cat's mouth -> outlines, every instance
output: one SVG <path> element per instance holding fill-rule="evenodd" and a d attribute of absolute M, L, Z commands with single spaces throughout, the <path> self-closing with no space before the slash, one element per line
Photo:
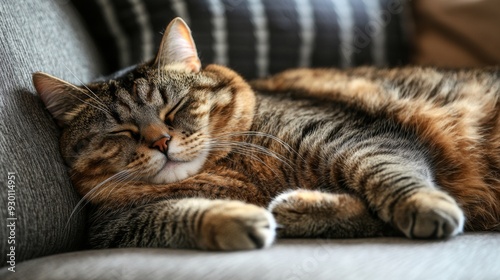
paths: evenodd
<path fill-rule="evenodd" d="M 171 157 L 167 157 L 166 161 L 156 174 L 151 178 L 151 182 L 157 184 L 164 184 L 176 182 L 183 180 L 198 173 L 202 167 L 206 159 L 208 153 L 202 153 L 192 160 L 187 161 L 183 160 L 173 159 Z"/>
<path fill-rule="evenodd" d="M 188 163 L 189 161 L 174 160 L 170 159 L 167 156 L 167 160 L 163 166 L 158 173 L 159 173 L 163 171 L 178 167 L 179 165 Z"/>

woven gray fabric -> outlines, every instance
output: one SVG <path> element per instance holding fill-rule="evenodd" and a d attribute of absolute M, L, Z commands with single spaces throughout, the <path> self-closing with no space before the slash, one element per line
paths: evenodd
<path fill-rule="evenodd" d="M 181 280 L 200 279 L 244 279 L 288 279 L 292 280 L 321 279 L 330 280 L 334 279 L 351 280 L 367 279 L 374 280 L 415 280 L 500 279 L 500 255 L 498 251 L 500 244 L 500 235 L 493 233 L 468 234 L 444 241 L 421 241 L 393 238 L 382 238 L 339 240 L 281 240 L 270 248 L 265 250 L 221 253 L 165 249 L 115 249 L 84 251 L 42 258 L 20 264 L 16 273 L 0 270 L 0 278 L 7 280 L 20 279 L 62 279 L 96 279 L 120 280 L 159 279 Z"/>
<path fill-rule="evenodd" d="M 83 237 L 83 212 L 76 213 L 66 227 L 66 223 L 79 198 L 72 188 L 58 149 L 57 130 L 54 123 L 36 95 L 30 79 L 33 71 L 44 71 L 73 82 L 78 82 L 75 76 L 84 81 L 91 80 L 100 70 L 97 55 L 71 6 L 65 1 L 18 0 L 20 1 L 3 1 L 0 5 L 0 137 L 0 175 L 2 187 L 0 191 L 0 217 L 2 228 L 0 232 L 0 266 L 5 266 L 7 255 L 10 251 L 10 246 L 15 246 L 15 263 L 40 256 L 72 250 L 80 247 Z M 11 216 L 7 209 L 8 189 L 8 172 L 15 172 L 15 180 L 10 184 L 15 186 L 15 208 Z M 4 225 L 15 221 L 15 244 L 8 244 L 9 231 Z M 6 220 L 15 216 L 16 220 Z"/>

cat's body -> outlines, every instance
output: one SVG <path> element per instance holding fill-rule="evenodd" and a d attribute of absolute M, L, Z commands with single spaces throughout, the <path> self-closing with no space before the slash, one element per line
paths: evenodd
<path fill-rule="evenodd" d="M 268 247 L 274 239 L 276 220 L 281 226 L 280 235 L 299 237 L 344 237 L 375 236 L 390 232 L 388 225 L 409 237 L 426 238 L 443 238 L 457 235 L 464 228 L 471 230 L 500 230 L 500 117 L 500 83 L 498 69 L 449 72 L 418 68 L 383 70 L 364 68 L 347 71 L 327 70 L 293 70 L 253 83 L 253 89 L 238 75 L 225 67 L 212 65 L 201 70 L 187 27 L 177 19 L 168 28 L 157 58 L 134 69 L 115 80 L 96 83 L 78 88 L 44 74 L 35 74 L 35 86 L 54 117 L 64 128 L 61 139 L 62 154 L 71 168 L 71 176 L 78 191 L 94 205 L 90 236 L 91 246 L 98 247 L 147 246 L 213 249 L 222 250 Z"/>

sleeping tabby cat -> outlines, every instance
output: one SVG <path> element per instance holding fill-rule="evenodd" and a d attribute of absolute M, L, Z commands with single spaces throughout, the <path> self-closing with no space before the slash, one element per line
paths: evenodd
<path fill-rule="evenodd" d="M 33 74 L 34 84 L 45 105 L 62 129 L 61 150 L 76 189 L 91 204 L 90 243 L 92 247 L 163 247 L 232 250 L 268 247 L 275 238 L 275 232 L 284 237 L 314 237 L 337 238 L 403 234 L 410 238 L 449 238 L 467 230 L 500 231 L 500 74 L 499 69 L 443 71 L 427 68 L 407 68 L 388 70 L 365 68 L 346 70 L 292 70 L 248 84 L 238 74 L 223 66 L 209 65 L 202 69 L 189 29 L 181 19 L 175 19 L 168 26 L 155 59 L 127 70 L 112 79 L 76 86 L 41 72 Z"/>

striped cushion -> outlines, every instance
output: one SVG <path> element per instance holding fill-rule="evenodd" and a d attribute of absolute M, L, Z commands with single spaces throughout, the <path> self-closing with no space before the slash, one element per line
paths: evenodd
<path fill-rule="evenodd" d="M 228 65 L 248 78 L 268 75 L 291 67 L 323 67 L 327 66 L 344 67 L 368 64 L 382 66 L 404 64 L 407 60 L 407 47 L 402 25 L 406 0 L 185 0 L 72 0 L 88 25 L 91 33 L 108 62 L 110 72 L 129 65 L 135 64 L 153 57 L 161 38 L 161 33 L 172 18 L 180 15 L 191 27 L 201 60 L 204 64 L 213 63 Z"/>

